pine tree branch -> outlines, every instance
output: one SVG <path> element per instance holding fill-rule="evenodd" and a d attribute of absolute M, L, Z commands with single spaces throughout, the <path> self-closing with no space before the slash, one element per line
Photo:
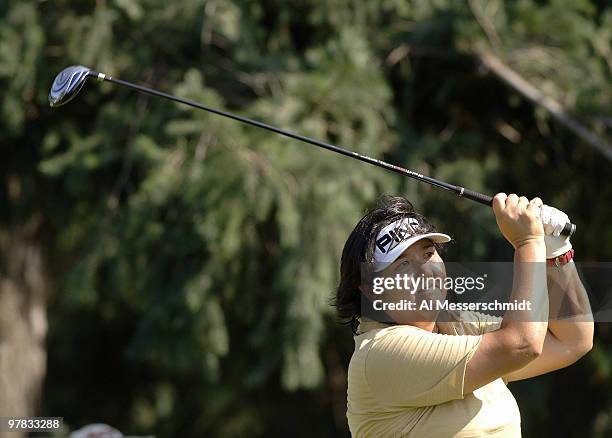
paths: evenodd
<path fill-rule="evenodd" d="M 486 5 L 486 2 L 483 6 L 482 2 L 478 2 L 475 0 L 469 0 L 468 3 L 471 10 L 476 20 L 483 30 L 492 46 L 495 48 L 500 48 L 502 44 L 501 40 L 493 24 L 489 19 L 487 14 L 483 13 L 483 11 L 479 8 Z"/>
<path fill-rule="evenodd" d="M 491 54 L 483 54 L 480 57 L 482 63 L 494 74 L 533 103 L 539 105 L 551 114 L 554 119 L 566 127 L 589 145 L 603 154 L 608 160 L 612 162 L 612 145 L 593 132 L 580 122 L 567 113 L 560 103 L 543 93 L 533 85 L 526 80 L 497 57 Z"/>

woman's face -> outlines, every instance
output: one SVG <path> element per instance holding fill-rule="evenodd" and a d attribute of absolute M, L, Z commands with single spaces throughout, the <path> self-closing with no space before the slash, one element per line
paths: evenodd
<path fill-rule="evenodd" d="M 439 268 L 444 268 L 443 261 L 437 252 L 433 243 L 430 239 L 422 239 L 409 247 L 390 265 L 383 272 L 389 271 L 391 273 L 400 273 L 404 271 L 410 266 L 414 269 L 418 265 L 424 274 L 428 273 L 433 275 L 438 273 Z"/>
<path fill-rule="evenodd" d="M 413 287 L 408 293 L 404 290 L 401 297 L 414 301 L 418 309 L 423 300 L 430 300 L 444 301 L 446 298 L 446 290 L 442 286 L 446 277 L 446 272 L 443 261 L 436 250 L 432 241 L 428 239 L 424 239 L 417 242 L 405 250 L 400 257 L 384 270 L 380 273 L 385 277 L 395 277 L 399 274 L 402 278 L 411 277 L 415 279 L 421 278 L 421 281 L 405 283 Z M 426 311 L 419 310 L 410 318 L 417 318 L 421 321 L 434 321 L 439 312 L 435 311 Z M 426 281 L 429 279 L 437 279 L 434 281 Z"/>

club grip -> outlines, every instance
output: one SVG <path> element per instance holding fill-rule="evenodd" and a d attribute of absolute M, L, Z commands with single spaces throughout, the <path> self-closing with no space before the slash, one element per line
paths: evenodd
<path fill-rule="evenodd" d="M 459 197 L 463 197 L 482 204 L 488 206 L 492 206 L 493 197 L 461 187 L 457 187 L 457 193 Z M 576 225 L 568 221 L 565 225 L 562 231 L 561 230 L 561 235 L 572 237 L 571 236 L 575 233 Z"/>
<path fill-rule="evenodd" d="M 567 223 L 566 223 L 562 231 L 561 230 L 561 235 L 569 236 L 570 237 L 574 234 L 576 229 L 576 225 L 570 222 L 569 222 Z"/>
<path fill-rule="evenodd" d="M 460 191 L 458 193 L 459 196 L 488 206 L 492 206 L 493 197 L 477 192 L 467 189 L 460 187 Z"/>

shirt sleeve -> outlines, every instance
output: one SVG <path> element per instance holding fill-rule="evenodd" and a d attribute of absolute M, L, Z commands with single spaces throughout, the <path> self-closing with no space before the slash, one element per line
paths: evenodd
<path fill-rule="evenodd" d="M 463 399 L 463 388 L 466 365 L 476 350 L 482 336 L 434 334 L 411 326 L 396 326 L 386 330 L 385 335 L 376 337 L 367 354 L 365 364 L 365 378 L 372 393 L 381 403 L 391 408 L 419 407 L 439 404 L 455 399 Z"/>
<path fill-rule="evenodd" d="M 501 326 L 503 319 L 502 317 L 495 316 L 478 312 L 461 312 L 460 318 L 464 324 L 465 334 L 483 334 L 498 330 Z"/>

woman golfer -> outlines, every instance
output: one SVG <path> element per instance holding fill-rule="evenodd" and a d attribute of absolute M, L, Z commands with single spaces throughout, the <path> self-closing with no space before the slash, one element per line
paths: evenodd
<path fill-rule="evenodd" d="M 543 205 L 541 200 L 500 193 L 494 197 L 493 208 L 500 231 L 514 248 L 513 277 L 510 302 L 532 302 L 531 310 L 504 309 L 503 318 L 469 311 L 441 312 L 435 308 L 418 306 L 425 300 L 439 302 L 444 300 L 444 290 L 415 287 L 406 306 L 388 305 L 382 310 L 386 317 L 383 321 L 363 312 L 375 301 L 381 311 L 381 293 L 372 293 L 371 276 L 363 274 L 369 267 L 375 275 L 394 279 L 399 273 L 415 277 L 444 279 L 446 274 L 438 249 L 451 238 L 439 232 L 402 197 L 386 197 L 362 218 L 350 235 L 344 247 L 341 263 L 341 279 L 335 296 L 338 315 L 352 324 L 355 335 L 355 350 L 349 365 L 347 418 L 352 435 L 356 437 L 521 437 L 520 414 L 516 401 L 506 385 L 510 381 L 526 379 L 568 366 L 592 349 L 593 321 L 584 317 L 590 310 L 587 297 L 572 261 L 573 253 L 568 239 L 558 234 L 569 218 L 562 212 Z M 548 312 L 557 312 L 559 300 L 551 294 L 548 301 L 547 283 L 563 290 L 564 297 L 573 307 L 574 317 L 549 321 Z M 397 284 L 384 292 L 393 297 L 397 292 Z M 393 305 L 401 300 L 386 300 Z"/>

